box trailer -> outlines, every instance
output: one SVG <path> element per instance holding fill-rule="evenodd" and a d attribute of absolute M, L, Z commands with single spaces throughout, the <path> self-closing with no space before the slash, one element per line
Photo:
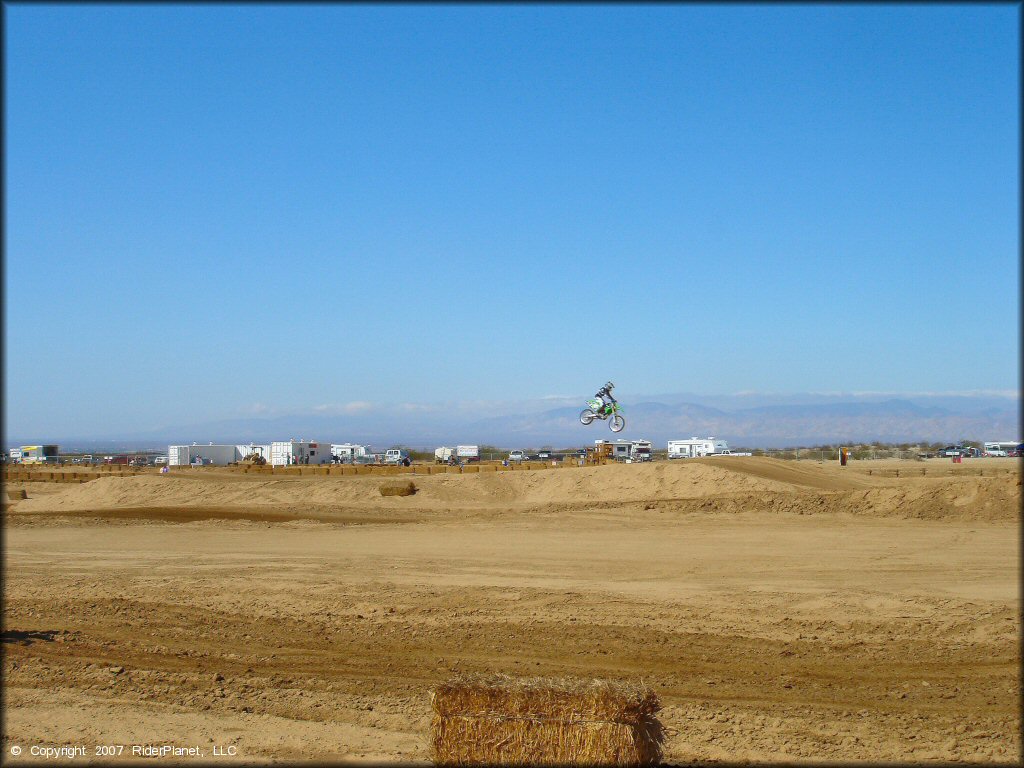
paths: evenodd
<path fill-rule="evenodd" d="M 168 445 L 168 466 L 187 466 L 189 463 L 189 446 L 185 445 Z"/>
<path fill-rule="evenodd" d="M 331 463 L 333 459 L 330 444 L 310 441 L 296 440 L 272 442 L 270 446 L 270 464 L 274 466 L 283 466 L 295 464 L 310 465 Z"/>
<path fill-rule="evenodd" d="M 210 443 L 202 445 L 198 444 L 173 446 L 168 446 L 168 464 L 174 466 L 181 466 L 197 464 L 223 466 L 237 462 L 240 457 L 237 445 L 214 444 Z"/>

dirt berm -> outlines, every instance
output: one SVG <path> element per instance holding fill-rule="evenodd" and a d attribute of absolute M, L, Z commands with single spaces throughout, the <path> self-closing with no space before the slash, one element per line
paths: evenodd
<path fill-rule="evenodd" d="M 1018 475 L 889 478 L 873 476 L 827 464 L 789 462 L 758 457 L 724 457 L 713 459 L 516 472 L 490 472 L 481 474 L 414 476 L 417 492 L 414 497 L 380 497 L 381 478 L 321 476 L 283 479 L 269 479 L 227 474 L 106 477 L 17 503 L 16 516 L 42 514 L 123 513 L 133 510 L 180 510 L 187 518 L 191 512 L 219 510 L 231 516 L 247 512 L 319 519 L 369 512 L 388 520 L 401 513 L 433 514 L 498 511 L 563 511 L 620 507 L 633 504 L 665 512 L 797 512 L 801 514 L 833 513 L 905 518 L 1015 520 L 1020 481 Z"/>

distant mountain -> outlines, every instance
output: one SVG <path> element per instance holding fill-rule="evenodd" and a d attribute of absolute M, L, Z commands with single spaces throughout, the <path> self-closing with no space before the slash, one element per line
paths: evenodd
<path fill-rule="evenodd" d="M 804 395 L 768 396 L 738 395 L 701 398 L 702 402 L 683 401 L 677 394 L 622 402 L 627 428 L 617 436 L 601 421 L 585 427 L 577 420 L 583 402 L 551 408 L 544 401 L 475 407 L 404 404 L 400 406 L 375 405 L 342 414 L 310 412 L 259 418 L 233 418 L 120 435 L 75 437 L 54 441 L 63 444 L 113 444 L 158 445 L 198 442 L 266 442 L 299 438 L 338 442 L 355 442 L 380 447 L 401 444 L 417 447 L 471 443 L 517 448 L 592 444 L 595 439 L 648 439 L 657 443 L 694 436 L 714 436 L 744 447 L 780 447 L 860 441 L 898 442 L 1009 439 L 1021 438 L 1020 397 L 952 395 L 893 396 L 869 395 Z"/>

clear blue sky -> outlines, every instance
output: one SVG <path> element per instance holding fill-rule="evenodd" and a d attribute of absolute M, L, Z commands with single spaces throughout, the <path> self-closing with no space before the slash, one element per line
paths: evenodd
<path fill-rule="evenodd" d="M 611 377 L 624 400 L 632 392 L 932 391 L 1018 388 L 1019 232 L 1019 7 L 934 5 L 402 6 L 6 5 L 6 103 L 5 381 L 8 433 L 97 434 L 257 412 L 301 410 L 324 404 L 495 400 L 590 393 Z"/>

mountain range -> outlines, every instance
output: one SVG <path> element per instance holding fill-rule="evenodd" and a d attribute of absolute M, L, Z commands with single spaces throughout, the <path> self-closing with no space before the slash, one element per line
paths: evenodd
<path fill-rule="evenodd" d="M 583 404 L 581 398 L 562 398 L 467 407 L 456 404 L 359 404 L 360 408 L 331 413 L 321 410 L 256 417 L 238 417 L 114 435 L 31 436 L 26 442 L 55 442 L 67 447 L 105 445 L 112 449 L 198 442 L 235 443 L 298 439 L 367 444 L 379 448 L 398 444 L 421 448 L 458 444 L 485 444 L 509 448 L 566 447 L 590 444 L 596 439 L 649 439 L 659 446 L 670 439 L 712 436 L 728 440 L 731 446 L 754 448 L 783 447 L 858 442 L 952 442 L 960 439 L 985 440 L 1015 440 L 1021 437 L 1019 394 L 977 395 L 926 394 L 913 396 L 857 395 L 846 394 L 689 396 L 677 394 L 641 398 L 621 402 L 627 425 L 623 433 L 613 434 L 601 420 L 586 428 L 577 419 Z M 7 439 L 7 445 L 20 444 L 19 440 Z"/>

